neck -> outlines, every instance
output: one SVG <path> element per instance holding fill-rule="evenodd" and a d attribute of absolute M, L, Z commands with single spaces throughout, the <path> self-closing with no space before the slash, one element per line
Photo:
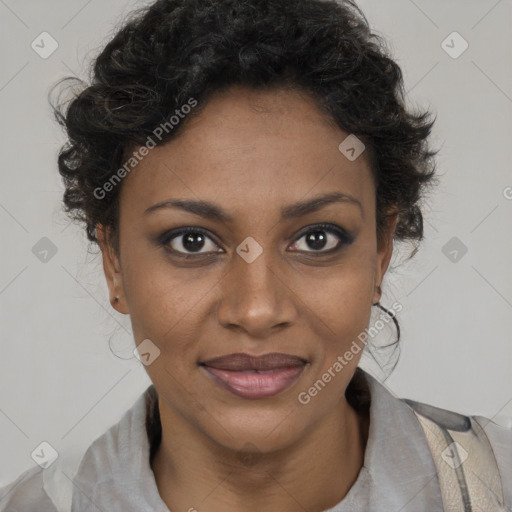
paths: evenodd
<path fill-rule="evenodd" d="M 162 428 L 162 440 L 156 452 L 152 465 L 160 495 L 170 510 L 207 510 L 211 512 L 278 510 L 285 512 L 309 511 L 318 512 L 331 508 L 341 501 L 354 483 L 363 464 L 369 425 L 368 411 L 358 414 L 343 397 L 336 408 L 298 442 L 282 450 L 266 453 L 248 450 L 243 452 L 232 450 L 220 445 L 198 430 L 192 431 L 190 426 L 160 400 L 160 413 Z"/>

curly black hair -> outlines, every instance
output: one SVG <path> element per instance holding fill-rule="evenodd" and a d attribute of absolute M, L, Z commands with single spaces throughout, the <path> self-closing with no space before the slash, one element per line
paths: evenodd
<path fill-rule="evenodd" d="M 429 150 L 427 142 L 433 123 L 430 112 L 410 112 L 405 108 L 402 70 L 390 56 L 381 37 L 371 32 L 367 19 L 352 0 L 158 0 L 133 12 L 93 62 L 90 85 L 81 83 L 81 92 L 76 92 L 65 111 L 64 104 L 52 105 L 56 119 L 66 129 L 68 140 L 59 153 L 58 166 L 65 185 L 64 206 L 71 218 L 85 223 L 88 240 L 97 243 L 96 228 L 98 222 L 108 227 L 117 250 L 118 205 L 119 187 L 114 187 L 100 198 L 93 192 L 102 187 L 122 166 L 133 147 L 146 144 L 156 128 L 193 98 L 200 104 L 187 117 L 197 115 L 213 93 L 237 84 L 253 88 L 290 87 L 307 91 L 314 97 L 319 108 L 328 113 L 341 129 L 358 137 L 366 146 L 376 185 L 376 220 L 378 237 L 382 234 L 388 209 L 395 206 L 399 213 L 394 239 L 420 241 L 423 237 L 423 219 L 419 204 L 426 186 L 436 183 L 434 157 L 437 152 Z M 186 120 L 164 132 L 157 145 L 165 143 L 186 127 Z M 78 78 L 68 76 L 57 85 Z"/>
<path fill-rule="evenodd" d="M 169 123 L 169 116 L 190 111 L 183 121 L 162 132 L 156 145 L 164 144 L 186 128 L 189 119 L 201 112 L 211 95 L 236 85 L 257 89 L 290 88 L 308 92 L 322 111 L 341 129 L 357 136 L 365 145 L 367 158 L 375 181 L 377 238 L 383 235 L 392 207 L 399 211 L 394 240 L 415 242 L 414 256 L 423 237 L 423 218 L 420 205 L 428 186 L 436 184 L 434 152 L 427 143 L 434 122 L 429 111 L 414 112 L 406 108 L 402 71 L 391 56 L 382 37 L 372 32 L 365 16 L 352 0 L 159 0 L 133 11 L 93 62 L 89 86 L 82 82 L 65 109 L 64 104 L 52 105 L 56 119 L 66 129 L 68 140 L 58 155 L 58 166 L 65 185 L 64 202 L 66 212 L 74 219 L 85 223 L 88 240 L 97 243 L 97 223 L 106 227 L 113 247 L 119 252 L 118 226 L 120 186 L 104 186 L 122 167 L 135 147 L 145 145 L 162 123 Z M 192 100 L 198 107 L 183 109 Z M 77 79 L 69 76 L 64 82 Z"/>

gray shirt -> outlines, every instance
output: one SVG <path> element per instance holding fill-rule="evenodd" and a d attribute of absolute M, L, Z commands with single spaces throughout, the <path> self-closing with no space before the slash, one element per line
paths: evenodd
<path fill-rule="evenodd" d="M 419 409 L 435 421 L 450 423 L 455 430 L 459 424 L 477 426 L 486 436 L 498 463 L 499 477 L 493 488 L 480 483 L 483 490 L 494 500 L 495 506 L 479 507 L 472 510 L 512 511 L 512 430 L 479 416 L 466 417 L 453 412 L 398 398 L 370 374 L 365 373 L 371 392 L 370 427 L 363 465 L 355 482 L 343 500 L 327 512 L 443 512 L 441 485 L 434 457 L 415 411 Z M 160 496 L 149 461 L 149 442 L 146 429 L 146 390 L 118 422 L 92 443 L 76 466 L 76 471 L 57 460 L 45 470 L 37 466 L 20 475 L 15 481 L 0 490 L 0 512 L 139 512 L 143 511 L 170 512 Z M 501 485 L 504 504 L 494 491 Z"/>

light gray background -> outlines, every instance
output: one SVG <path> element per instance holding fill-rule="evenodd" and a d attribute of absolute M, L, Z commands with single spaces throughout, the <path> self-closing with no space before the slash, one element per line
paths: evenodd
<path fill-rule="evenodd" d="M 64 138 L 52 118 L 47 101 L 48 88 L 59 78 L 71 74 L 87 78 L 86 65 L 111 35 L 115 25 L 139 2 L 122 0 L 98 1 L 0 0 L 0 107 L 2 186 L 0 190 L 1 261 L 0 270 L 1 345 L 0 370 L 0 486 L 35 464 L 29 455 L 43 440 L 51 443 L 64 458 L 81 452 L 120 417 L 150 382 L 141 364 L 135 359 L 123 360 L 110 353 L 107 338 L 113 334 L 112 345 L 122 357 L 130 357 L 133 346 L 129 321 L 110 307 L 99 256 L 89 254 L 85 234 L 60 214 L 62 189 L 55 158 Z M 480 414 L 512 425 L 512 187 L 512 70 L 512 0 L 387 0 L 383 2 L 364 0 L 359 2 L 375 30 L 385 36 L 403 71 L 411 105 L 431 106 L 439 115 L 432 142 L 442 148 L 437 160 L 442 184 L 425 205 L 426 239 L 413 261 L 387 273 L 382 303 L 389 308 L 395 299 L 401 302 L 402 356 L 394 373 L 384 382 L 395 394 L 465 413 Z M 42 59 L 30 46 L 43 30 L 49 32 L 60 46 L 48 59 Z M 469 43 L 469 48 L 455 60 L 440 45 L 455 30 Z M 31 250 L 42 237 L 49 237 L 59 252 L 43 264 Z M 455 236 L 469 251 L 456 263 L 447 258 L 442 248 Z"/>

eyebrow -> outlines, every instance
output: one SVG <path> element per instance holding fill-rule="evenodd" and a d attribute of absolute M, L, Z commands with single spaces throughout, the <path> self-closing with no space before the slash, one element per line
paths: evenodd
<path fill-rule="evenodd" d="M 292 205 L 281 208 L 281 220 L 287 220 L 301 217 L 307 214 L 315 212 L 328 205 L 334 203 L 341 203 L 352 204 L 358 206 L 364 219 L 363 209 L 361 202 L 350 194 L 337 192 L 315 197 L 309 200 L 300 201 Z M 157 203 L 151 206 L 144 211 L 144 215 L 163 208 L 178 208 L 205 218 L 214 219 L 226 223 L 232 223 L 235 218 L 223 210 L 219 206 L 209 202 L 201 200 L 177 199 L 172 199 Z"/>

